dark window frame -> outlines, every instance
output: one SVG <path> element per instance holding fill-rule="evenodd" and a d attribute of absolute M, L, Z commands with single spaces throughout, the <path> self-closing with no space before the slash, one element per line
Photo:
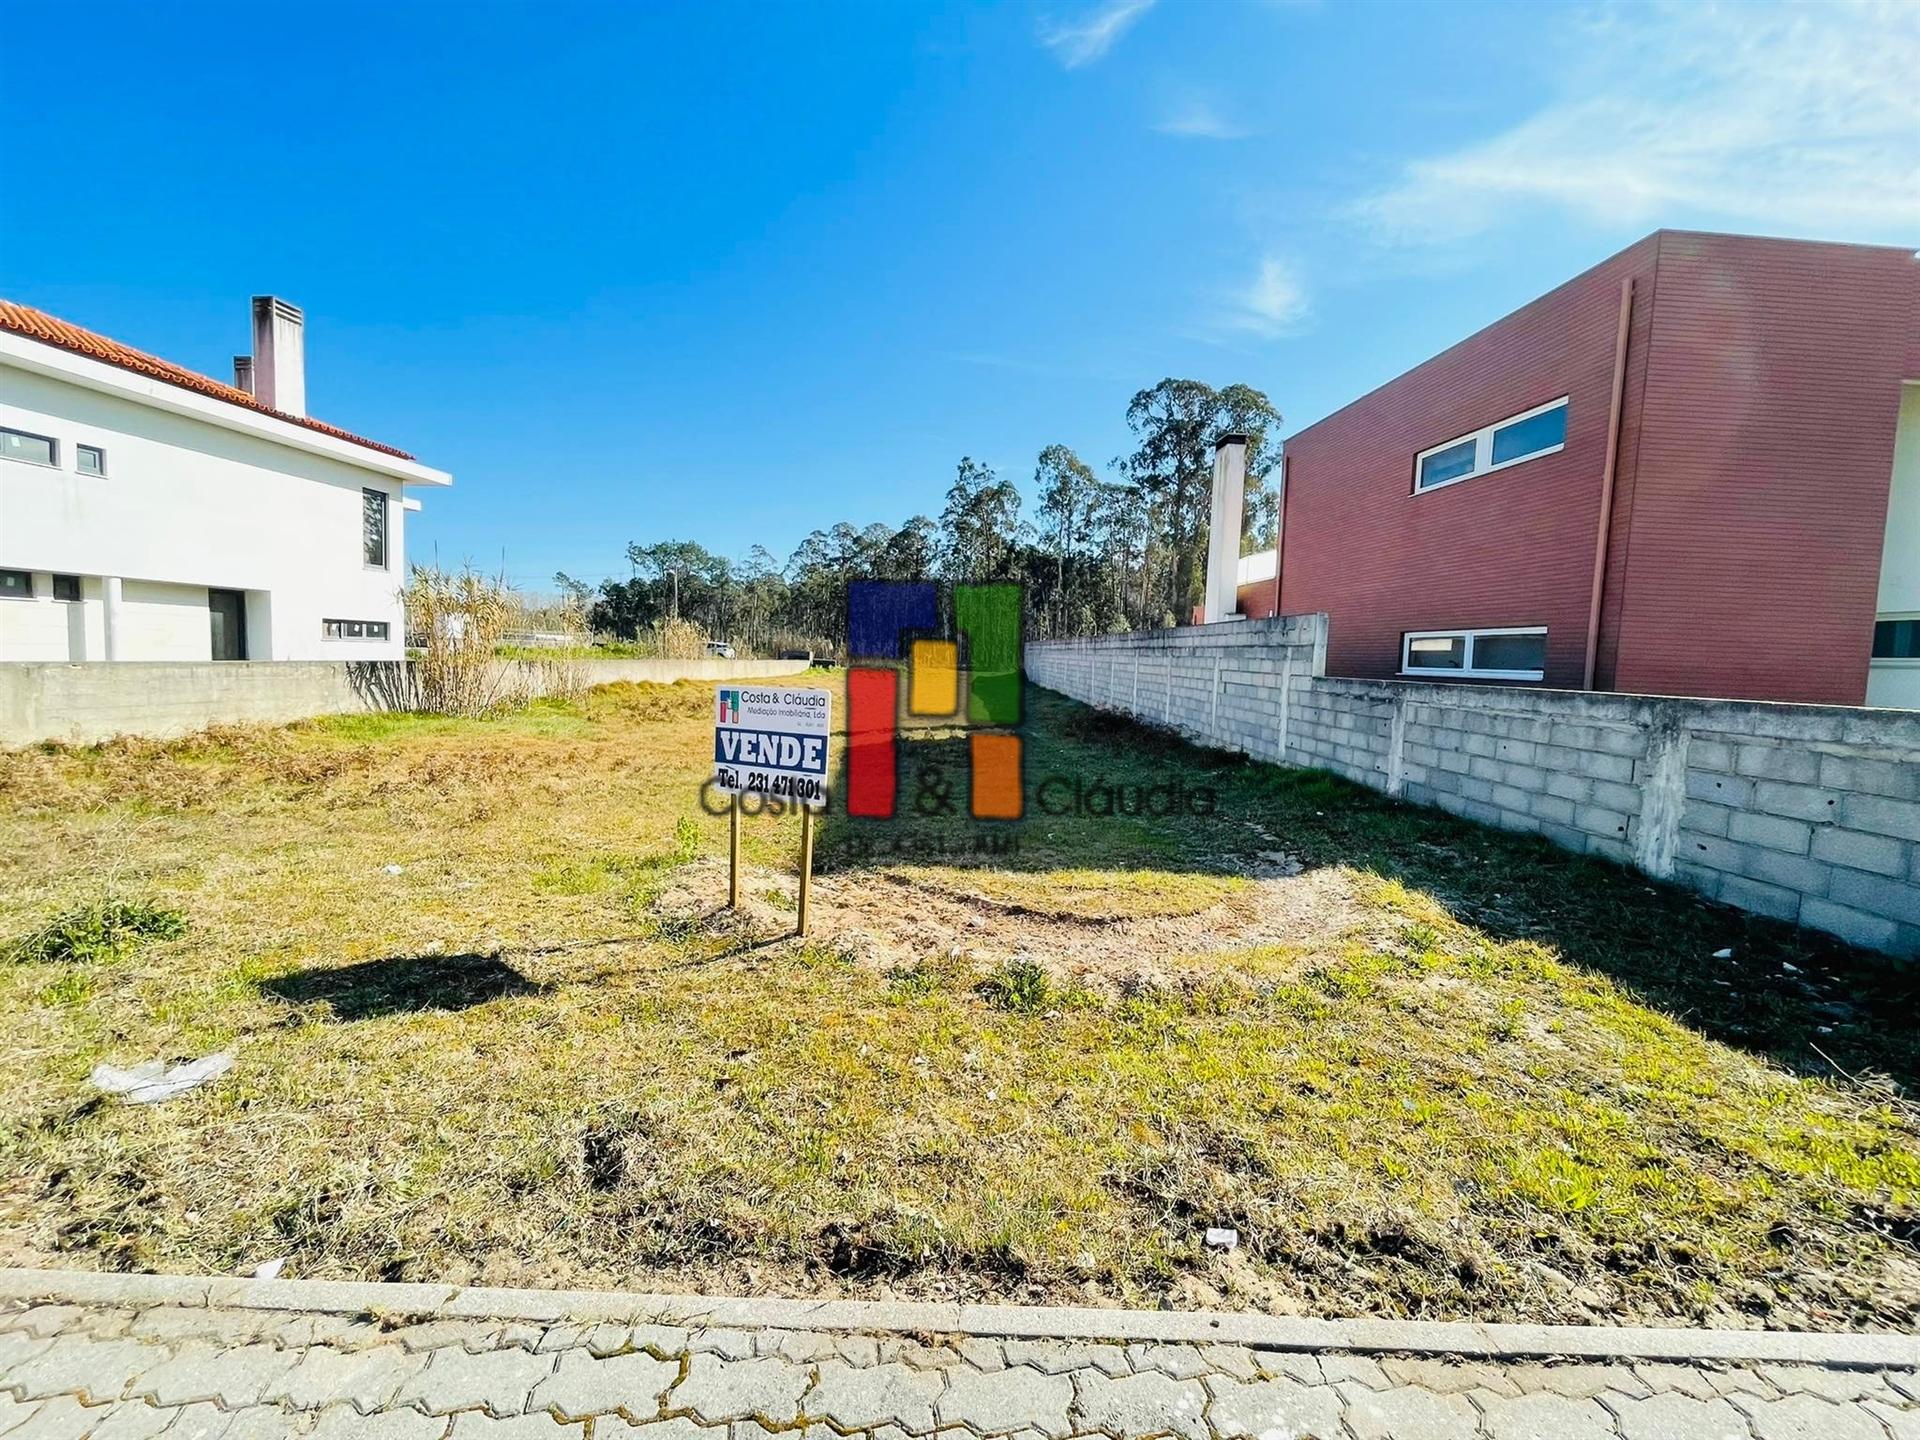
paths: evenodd
<path fill-rule="evenodd" d="M 60 451 L 58 438 L 8 426 L 0 426 L 0 436 L 15 436 L 44 442 L 48 446 L 49 459 L 43 461 L 6 453 L 5 447 L 0 445 L 0 457 L 18 463 L 31 465 L 41 468 L 60 469 Z"/>
<path fill-rule="evenodd" d="M 81 577 L 76 575 L 55 573 L 51 577 L 51 585 L 52 599 L 57 602 L 68 603 L 80 603 L 84 598 Z M 63 589 L 70 589 L 71 594 L 62 594 Z"/>
<path fill-rule="evenodd" d="M 91 444 L 75 443 L 75 473 L 98 477 L 103 477 L 107 474 L 106 465 L 106 453 L 104 447 Z M 90 454 L 98 458 L 98 468 L 86 469 L 83 463 L 83 457 Z"/>
<path fill-rule="evenodd" d="M 353 620 L 338 618 L 325 618 L 322 622 L 323 641 L 385 642 L 390 636 L 390 622 L 383 620 Z"/>
<path fill-rule="evenodd" d="M 390 497 L 385 491 L 363 486 L 362 530 L 363 562 L 364 568 L 384 570 L 389 569 L 390 547 Z M 377 549 L 377 558 L 373 558 Z"/>
<path fill-rule="evenodd" d="M 0 599 L 19 600 L 30 600 L 34 598 L 33 572 L 8 568 L 0 570 L 0 576 L 15 576 L 22 577 L 24 581 L 24 588 L 16 589 L 0 587 Z"/>

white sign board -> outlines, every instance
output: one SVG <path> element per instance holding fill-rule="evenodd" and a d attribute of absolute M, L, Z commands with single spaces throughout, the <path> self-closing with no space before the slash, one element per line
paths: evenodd
<path fill-rule="evenodd" d="M 716 788 L 725 793 L 773 795 L 814 808 L 825 807 L 831 696 L 826 689 L 740 684 L 717 689 L 714 756 Z"/>

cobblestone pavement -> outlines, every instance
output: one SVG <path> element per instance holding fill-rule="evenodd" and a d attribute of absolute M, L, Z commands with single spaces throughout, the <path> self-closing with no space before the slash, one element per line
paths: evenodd
<path fill-rule="evenodd" d="M 1118 1343 L 599 1321 L 554 1323 L 417 1314 L 140 1302 L 137 1297 L 112 1304 L 0 1299 L 0 1440 L 267 1440 L 276 1436 L 556 1440 L 561 1436 L 650 1440 L 753 1440 L 773 1432 L 805 1431 L 802 1440 L 872 1440 L 1169 1436 L 1189 1440 L 1452 1440 L 1920 1440 L 1920 1372 L 1910 1369 L 1762 1363 L 1494 1363 L 1436 1356 L 1289 1351 L 1226 1343 Z"/>

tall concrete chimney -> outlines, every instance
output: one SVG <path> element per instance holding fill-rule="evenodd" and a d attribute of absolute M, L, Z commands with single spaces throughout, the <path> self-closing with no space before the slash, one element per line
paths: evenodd
<path fill-rule="evenodd" d="M 251 355 L 235 355 L 233 359 L 234 383 L 235 387 L 249 394 L 253 394 L 254 386 L 253 363 Z"/>
<path fill-rule="evenodd" d="M 269 408 L 294 416 L 305 416 L 304 340 L 304 318 L 301 309 L 270 295 L 252 297 L 254 396 Z"/>
<path fill-rule="evenodd" d="M 1248 436 L 1232 432 L 1217 439 L 1212 487 L 1209 542 L 1203 617 L 1205 624 L 1225 620 L 1236 613 L 1238 566 L 1244 516 L 1244 492 Z"/>

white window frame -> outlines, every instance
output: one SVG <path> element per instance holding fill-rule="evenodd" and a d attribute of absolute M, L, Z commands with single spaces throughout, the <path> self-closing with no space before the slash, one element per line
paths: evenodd
<path fill-rule="evenodd" d="M 107 475 L 106 462 L 106 452 L 103 446 L 76 442 L 74 449 L 74 473 L 85 475 L 91 478 L 103 478 Z M 90 471 L 84 470 L 81 465 L 81 455 L 86 452 L 90 452 L 99 458 L 99 469 Z"/>
<path fill-rule="evenodd" d="M 1452 677 L 1525 681 L 1544 680 L 1544 669 L 1517 670 L 1474 668 L 1476 639 L 1486 636 L 1538 635 L 1544 638 L 1548 632 L 1546 625 L 1462 629 L 1464 628 L 1403 633 L 1401 676 L 1426 679 Z M 1464 640 L 1462 668 L 1414 667 L 1410 664 L 1411 642 L 1420 639 L 1449 639 L 1457 637 Z"/>
<path fill-rule="evenodd" d="M 1418 452 L 1414 458 L 1412 480 L 1414 494 L 1425 494 L 1487 474 L 1499 471 L 1559 452 L 1565 448 L 1565 441 L 1497 463 L 1492 463 L 1492 444 L 1494 432 L 1554 410 L 1568 408 L 1570 396 L 1563 395 L 1553 400 L 1499 420 Z M 1420 480 L 1424 459 L 1469 441 L 1475 443 L 1474 468 L 1461 475 L 1422 486 Z"/>
<path fill-rule="evenodd" d="M 1896 656 L 1876 657 L 1870 656 L 1870 668 L 1903 669 L 1920 668 L 1920 657 L 1902 657 Z M 1898 621 L 1920 621 L 1920 612 L 1906 611 L 1904 612 L 1883 612 L 1876 615 L 1875 624 Z"/>

